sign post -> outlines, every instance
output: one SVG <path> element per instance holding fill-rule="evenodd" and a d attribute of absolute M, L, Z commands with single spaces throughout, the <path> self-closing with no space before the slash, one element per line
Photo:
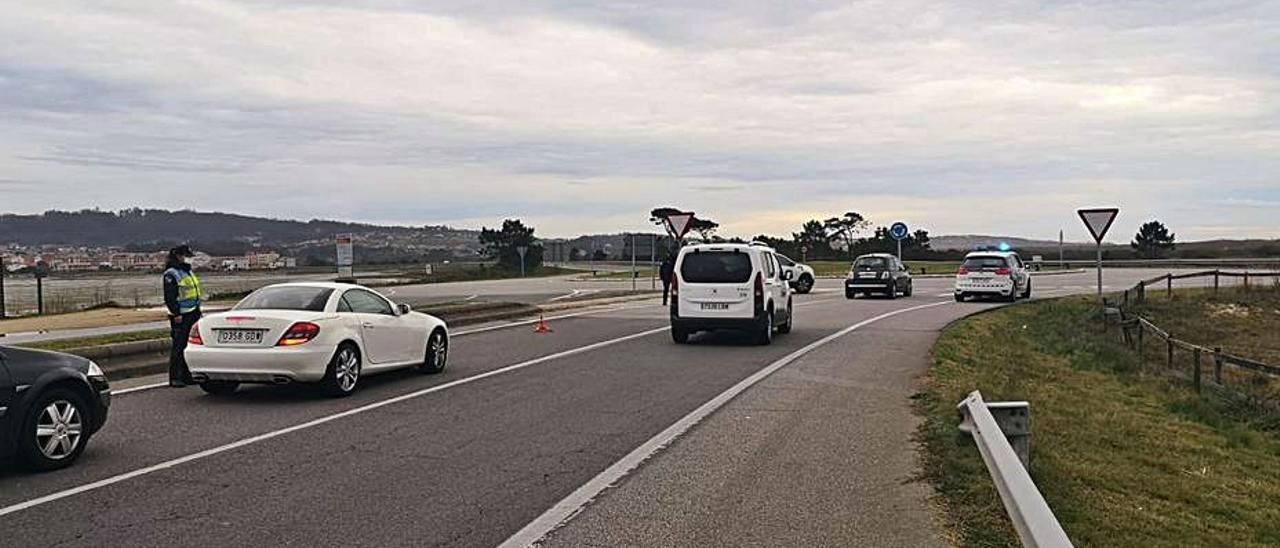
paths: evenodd
<path fill-rule="evenodd" d="M 909 233 L 909 227 L 903 222 L 895 222 L 890 228 L 889 232 L 891 237 L 897 242 L 897 257 L 900 262 L 902 258 L 902 241 L 908 237 Z"/>
<path fill-rule="evenodd" d="M 516 250 L 520 257 L 520 261 L 521 277 L 525 277 L 525 257 L 528 250 L 528 246 L 522 246 L 517 246 Z"/>
<path fill-rule="evenodd" d="M 335 236 L 337 276 L 339 280 L 354 280 L 354 271 L 353 266 L 354 262 L 353 241 L 353 236 L 350 234 L 339 234 Z"/>
<path fill-rule="evenodd" d="M 44 315 L 43 285 L 43 279 L 49 275 L 49 266 L 45 261 L 41 260 L 36 263 L 34 271 L 34 276 L 36 281 L 37 295 L 37 315 Z"/>
<path fill-rule="evenodd" d="M 1119 208 L 1097 208 L 1093 209 L 1078 209 L 1078 214 L 1094 238 L 1096 243 L 1097 269 L 1097 290 L 1100 306 L 1105 306 L 1103 298 L 1102 247 L 1102 241 L 1110 228 L 1119 212 Z"/>

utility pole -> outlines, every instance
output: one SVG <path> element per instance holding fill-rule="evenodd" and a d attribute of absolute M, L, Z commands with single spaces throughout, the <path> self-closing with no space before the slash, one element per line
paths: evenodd
<path fill-rule="evenodd" d="M 636 269 L 636 233 L 631 233 L 631 267 L 632 275 L 631 279 L 633 292 L 637 291 L 637 277 L 638 273 Z"/>
<path fill-rule="evenodd" d="M 5 276 L 7 268 L 5 264 L 3 255 L 0 255 L 0 320 L 2 320 L 6 317 L 5 298 Z"/>
<path fill-rule="evenodd" d="M 650 260 L 651 266 L 651 290 L 656 290 L 656 279 L 657 273 L 656 254 L 657 234 L 651 234 L 651 256 Z"/>
<path fill-rule="evenodd" d="M 1063 267 L 1064 262 L 1064 231 L 1060 228 L 1059 243 L 1059 268 Z"/>

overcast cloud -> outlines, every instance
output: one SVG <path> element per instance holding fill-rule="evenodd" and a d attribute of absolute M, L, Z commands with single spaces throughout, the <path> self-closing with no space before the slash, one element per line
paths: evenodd
<path fill-rule="evenodd" d="M 0 0 L 0 211 L 146 206 L 230 211 L 275 216 L 478 227 L 521 216 L 547 235 L 645 228 L 648 209 L 676 204 L 721 221 L 727 234 L 790 233 L 804 220 L 856 209 L 883 225 L 899 219 L 938 233 L 992 233 L 1085 239 L 1074 207 L 1116 204 L 1124 209 L 1113 240 L 1125 240 L 1142 221 L 1159 217 L 1184 239 L 1280 235 L 1280 2 L 1223 1 L 937 2 L 906 0 L 856 2 L 611 2 L 510 0 L 468 5 L 454 1 L 297 1 L 83 2 Z"/>

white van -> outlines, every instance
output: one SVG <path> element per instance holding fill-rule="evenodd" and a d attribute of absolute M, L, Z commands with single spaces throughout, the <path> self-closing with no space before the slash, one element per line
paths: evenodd
<path fill-rule="evenodd" d="M 752 332 L 759 344 L 770 345 L 775 328 L 779 333 L 789 333 L 792 327 L 793 315 L 790 281 L 792 272 L 782 267 L 774 250 L 762 244 L 699 244 L 682 248 L 677 258 L 671 290 L 673 295 L 670 312 L 672 338 L 677 343 L 686 343 L 693 332 L 717 329 L 731 329 Z"/>

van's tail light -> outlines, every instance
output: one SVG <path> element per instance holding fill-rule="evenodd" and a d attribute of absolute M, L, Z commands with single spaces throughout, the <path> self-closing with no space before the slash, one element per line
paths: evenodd
<path fill-rule="evenodd" d="M 670 294 L 673 299 L 678 296 L 679 292 L 679 280 L 678 276 L 672 276 L 670 287 Z"/>
<path fill-rule="evenodd" d="M 754 308 L 756 313 L 759 314 L 764 309 L 764 288 L 763 275 L 762 273 L 758 273 L 754 281 Z"/>
<path fill-rule="evenodd" d="M 318 325 L 308 322 L 297 322 L 292 325 L 281 337 L 275 346 L 293 346 L 306 343 L 318 336 L 320 329 Z"/>
<path fill-rule="evenodd" d="M 962 266 L 957 270 L 956 274 L 961 276 L 966 275 L 970 272 L 968 269 Z"/>
<path fill-rule="evenodd" d="M 203 345 L 203 341 L 199 331 L 199 319 L 195 324 L 193 324 L 189 333 L 188 340 L 188 345 Z"/>
<path fill-rule="evenodd" d="M 998 268 L 995 273 L 999 276 L 1008 276 L 1012 273 L 1011 272 L 1009 268 Z"/>

